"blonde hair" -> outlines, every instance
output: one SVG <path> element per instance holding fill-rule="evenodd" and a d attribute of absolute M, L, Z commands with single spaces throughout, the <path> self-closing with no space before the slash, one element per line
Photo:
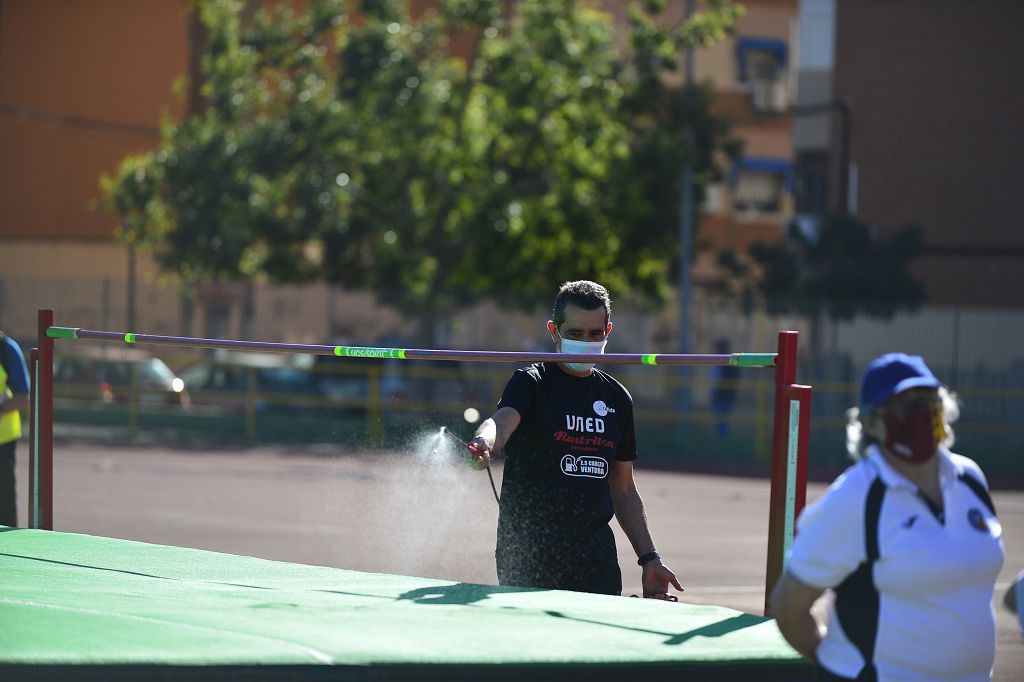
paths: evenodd
<path fill-rule="evenodd" d="M 858 460 L 862 458 L 870 445 L 875 444 L 876 440 L 864 430 L 864 419 L 871 417 L 873 413 L 862 416 L 858 407 L 852 407 L 846 411 L 847 422 L 846 429 L 846 443 L 847 451 L 851 458 Z M 957 394 L 940 385 L 938 392 L 942 405 L 943 420 L 947 434 L 941 444 L 950 449 L 955 441 L 955 435 L 951 425 L 959 419 L 960 413 L 960 401 Z"/>

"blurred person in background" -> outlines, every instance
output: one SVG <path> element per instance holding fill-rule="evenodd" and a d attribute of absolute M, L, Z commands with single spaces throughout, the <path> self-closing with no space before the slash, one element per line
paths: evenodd
<path fill-rule="evenodd" d="M 15 452 L 17 441 L 21 435 L 21 422 L 20 411 L 28 406 L 29 381 L 27 368 L 20 346 L 0 330 L 0 525 L 17 526 L 15 467 Z"/>
<path fill-rule="evenodd" d="M 648 528 L 644 506 L 633 479 L 633 461 L 637 458 L 632 397 L 618 381 L 589 362 L 539 363 L 515 371 L 505 388 L 494 415 L 481 423 L 469 447 L 484 461 L 504 447 L 507 454 L 501 493 L 496 550 L 497 574 L 501 585 L 570 590 L 617 595 L 623 590 L 614 537 L 609 522 L 614 515 L 630 541 L 641 566 L 644 597 L 676 601 L 667 588 L 682 590 L 673 572 L 661 561 Z M 602 354 L 612 328 L 610 297 L 604 286 L 590 281 L 565 282 L 558 291 L 547 329 L 556 352 L 568 354 Z"/>
<path fill-rule="evenodd" d="M 817 501 L 802 512 L 786 569 L 773 591 L 770 603 L 781 633 L 798 652 L 818 664 L 820 680 L 954 680 L 990 680 L 995 654 L 995 620 L 992 603 L 995 581 L 1005 559 L 1000 528 L 983 473 L 974 461 L 949 451 L 954 436 L 949 424 L 959 416 L 958 403 L 919 357 L 894 352 L 872 360 L 863 376 L 860 407 L 849 411 L 848 448 L 856 461 Z M 835 591 L 825 624 L 819 623 L 810 609 L 825 589 Z"/>
<path fill-rule="evenodd" d="M 711 405 L 715 420 L 715 430 L 717 435 L 721 437 L 727 437 L 731 432 L 729 417 L 736 403 L 738 391 L 739 367 L 728 365 L 718 365 L 711 368 L 712 379 L 711 400 Z M 729 339 L 721 338 L 714 341 L 713 350 L 715 354 L 731 354 Z"/>

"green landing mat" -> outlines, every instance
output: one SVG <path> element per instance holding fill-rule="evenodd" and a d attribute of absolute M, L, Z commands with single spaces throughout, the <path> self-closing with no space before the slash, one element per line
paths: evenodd
<path fill-rule="evenodd" d="M 606 679 L 599 671 L 721 672 L 714 679 L 810 679 L 810 671 L 782 638 L 772 620 L 716 606 L 678 604 L 561 591 L 508 588 L 384 574 L 373 574 L 78 534 L 0 527 L 0 678 L 9 679 L 3 672 L 46 671 L 106 671 L 96 679 L 110 677 L 111 671 L 168 670 L 199 672 L 260 670 L 296 673 L 333 669 L 362 672 L 343 679 L 397 679 L 414 670 L 416 679 L 430 679 L 430 670 L 446 672 L 440 678 L 455 679 L 457 670 L 520 670 L 524 679 L 540 679 L 544 670 L 550 678 Z"/>

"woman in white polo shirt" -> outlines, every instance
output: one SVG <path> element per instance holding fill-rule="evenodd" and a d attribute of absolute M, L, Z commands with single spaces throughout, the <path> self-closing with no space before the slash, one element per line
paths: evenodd
<path fill-rule="evenodd" d="M 818 663 L 821 680 L 989 681 L 995 655 L 994 584 L 1004 559 L 1001 531 L 982 471 L 974 461 L 948 451 L 953 436 L 949 424 L 959 414 L 955 401 L 919 357 L 895 352 L 875 359 L 863 376 L 860 410 L 852 411 L 848 435 L 851 453 L 858 461 L 836 480 L 821 498 L 802 512 L 785 572 L 773 591 L 771 605 L 781 633 L 801 654 Z M 826 589 L 835 591 L 824 625 L 816 621 L 810 608 Z"/>

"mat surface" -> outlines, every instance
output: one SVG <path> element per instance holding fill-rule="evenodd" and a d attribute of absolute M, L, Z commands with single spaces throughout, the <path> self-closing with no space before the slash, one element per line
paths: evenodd
<path fill-rule="evenodd" d="M 617 665 L 683 668 L 689 665 L 739 667 L 769 664 L 803 668 L 796 653 L 784 642 L 772 620 L 723 608 L 557 591 L 515 589 L 286 563 L 212 552 L 83 535 L 0 528 L 0 666 L 42 665 L 327 666 L 562 666 Z"/>

